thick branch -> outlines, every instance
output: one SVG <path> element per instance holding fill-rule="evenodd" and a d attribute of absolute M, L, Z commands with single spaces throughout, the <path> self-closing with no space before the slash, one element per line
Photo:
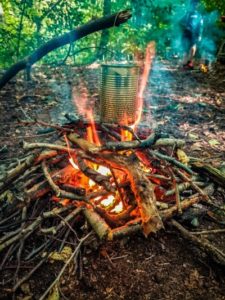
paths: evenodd
<path fill-rule="evenodd" d="M 26 68 L 31 66 L 42 58 L 50 52 L 56 49 L 65 45 L 73 42 L 94 32 L 115 26 L 119 26 L 121 24 L 125 22 L 131 17 L 131 13 L 127 10 L 128 11 L 123 11 L 109 16 L 103 17 L 88 23 L 60 36 L 54 38 L 43 45 L 35 51 L 29 56 L 18 62 L 9 68 L 0 80 L 0 89 L 4 87 L 9 81 L 11 79 L 20 71 Z"/>

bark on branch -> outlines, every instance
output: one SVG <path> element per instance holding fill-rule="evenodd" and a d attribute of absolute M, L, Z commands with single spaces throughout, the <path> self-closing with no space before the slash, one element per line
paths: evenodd
<path fill-rule="evenodd" d="M 11 79 L 20 71 L 24 69 L 29 68 L 35 63 L 50 52 L 56 49 L 65 45 L 73 42 L 94 32 L 115 26 L 118 26 L 123 23 L 127 21 L 131 16 L 130 11 L 126 10 L 127 11 L 122 11 L 115 14 L 100 18 L 96 20 L 92 21 L 73 30 L 58 37 L 52 39 L 40 47 L 29 56 L 18 62 L 10 67 L 3 76 L 0 80 L 0 89 L 2 89 L 9 81 Z"/>

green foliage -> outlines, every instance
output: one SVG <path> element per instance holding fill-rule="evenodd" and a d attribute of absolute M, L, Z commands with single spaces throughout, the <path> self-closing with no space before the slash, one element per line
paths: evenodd
<path fill-rule="evenodd" d="M 104 0 L 98 0 L 69 1 L 57 0 L 3 0 L 1 1 L 4 12 L 3 18 L 0 22 L 0 67 L 6 68 L 13 63 L 29 54 L 42 44 L 50 39 L 98 17 L 102 16 L 104 8 Z M 118 28 L 113 28 L 109 30 L 109 41 L 107 45 L 109 51 L 105 53 L 106 57 L 111 58 L 112 50 L 115 54 L 115 58 L 122 58 L 127 55 L 133 54 L 137 51 L 143 51 L 150 40 L 156 40 L 159 51 L 165 49 L 176 34 L 177 26 L 179 19 L 185 11 L 188 0 L 111 0 L 111 12 L 115 12 L 120 10 L 129 8 L 132 9 L 133 16 L 131 20 L 127 23 Z M 70 46 L 70 44 L 57 50 L 42 59 L 41 63 L 58 63 L 68 56 L 67 63 L 83 64 L 88 63 L 94 60 L 98 50 L 93 47 L 98 47 L 101 39 L 101 33 L 97 33 L 84 38 Z M 225 2 L 220 0 L 202 0 L 207 10 L 211 11 L 218 10 L 220 14 L 225 14 Z M 80 52 L 74 56 L 73 53 L 77 53 L 80 49 L 91 47 L 85 51 Z"/>

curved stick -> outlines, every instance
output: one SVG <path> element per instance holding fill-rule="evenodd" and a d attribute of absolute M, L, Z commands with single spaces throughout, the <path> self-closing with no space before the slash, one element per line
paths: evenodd
<path fill-rule="evenodd" d="M 75 29 L 58 37 L 52 39 L 40 47 L 29 56 L 18 62 L 10 67 L 3 76 L 0 80 L 0 89 L 4 87 L 9 81 L 11 79 L 20 71 L 26 68 L 28 69 L 35 63 L 50 52 L 56 49 L 65 45 L 73 42 L 94 32 L 115 26 L 118 26 L 123 23 L 127 21 L 131 16 L 130 11 L 126 10 L 127 11 L 122 11 L 118 13 L 97 19 Z"/>

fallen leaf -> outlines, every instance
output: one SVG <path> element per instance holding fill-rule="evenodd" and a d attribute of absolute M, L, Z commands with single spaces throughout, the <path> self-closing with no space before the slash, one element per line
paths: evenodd
<path fill-rule="evenodd" d="M 70 257 L 72 254 L 72 249 L 69 247 L 67 246 L 66 245 L 60 253 L 55 251 L 50 253 L 48 257 L 49 260 L 56 261 L 62 261 L 66 262 Z"/>
<path fill-rule="evenodd" d="M 212 146 L 215 146 L 220 144 L 220 142 L 219 141 L 215 139 L 212 139 L 207 142 Z"/>
<path fill-rule="evenodd" d="M 199 139 L 199 136 L 197 134 L 189 133 L 188 136 L 190 139 L 195 140 Z"/>
<path fill-rule="evenodd" d="M 202 146 L 200 142 L 198 142 L 194 143 L 191 147 L 191 150 L 194 151 L 202 151 Z"/>
<path fill-rule="evenodd" d="M 48 297 L 47 300 L 60 300 L 60 297 L 57 285 L 55 285 L 52 291 Z"/>
<path fill-rule="evenodd" d="M 177 156 L 179 161 L 185 165 L 187 165 L 189 161 L 189 158 L 183 150 L 179 149 L 177 151 Z"/>

